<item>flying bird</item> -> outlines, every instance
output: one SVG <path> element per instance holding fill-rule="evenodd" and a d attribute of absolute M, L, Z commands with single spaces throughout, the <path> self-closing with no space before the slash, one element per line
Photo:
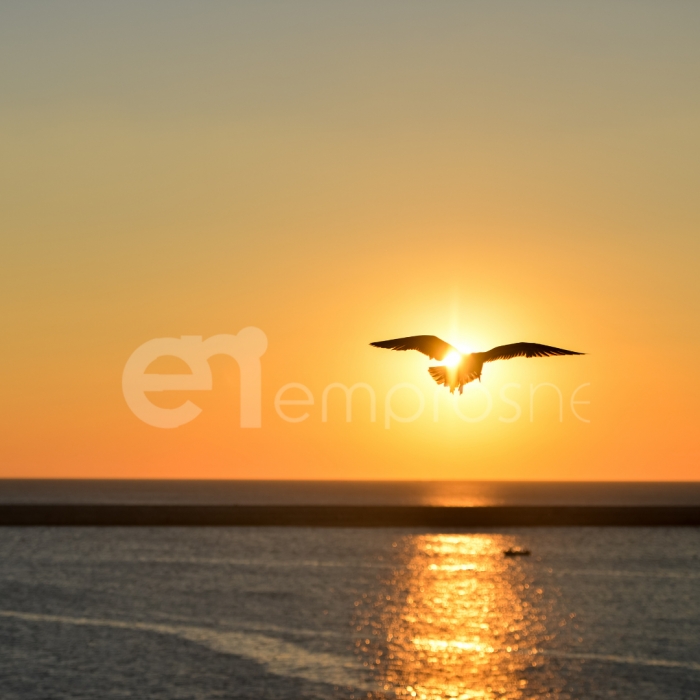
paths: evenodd
<path fill-rule="evenodd" d="M 429 368 L 429 372 L 437 384 L 449 387 L 451 394 L 458 388 L 461 395 L 464 385 L 477 379 L 481 380 L 483 363 L 520 357 L 541 357 L 563 355 L 584 355 L 582 353 L 530 342 L 522 342 L 499 346 L 487 351 L 463 354 L 450 344 L 435 336 L 429 335 L 419 335 L 369 343 L 371 346 L 399 351 L 410 350 L 417 350 L 432 359 L 445 362 L 445 366 L 434 366 Z"/>

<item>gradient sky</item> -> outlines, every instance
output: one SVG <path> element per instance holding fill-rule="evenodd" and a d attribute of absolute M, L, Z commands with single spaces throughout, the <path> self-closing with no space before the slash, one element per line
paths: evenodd
<path fill-rule="evenodd" d="M 688 2 L 401 2 L 168 3 L 4 3 L 0 9 L 0 278 L 1 292 L 0 477 L 91 477 L 487 479 L 698 479 L 700 450 L 700 275 L 700 4 Z M 263 427 L 255 431 L 238 427 L 238 366 L 227 357 L 213 357 L 214 391 L 152 397 L 166 407 L 190 398 L 204 410 L 194 422 L 170 431 L 147 426 L 130 412 L 121 393 L 121 373 L 131 352 L 151 338 L 234 333 L 251 324 L 265 331 L 270 346 L 263 358 Z M 588 357 L 517 360 L 486 365 L 482 384 L 494 397 L 492 413 L 481 423 L 465 423 L 455 415 L 444 391 L 435 424 L 427 357 L 369 348 L 369 341 L 432 332 L 470 351 L 525 339 L 588 352 Z M 411 382 L 426 395 L 426 411 L 417 421 L 384 428 L 384 396 L 398 382 Z M 372 384 L 378 397 L 377 422 L 369 422 L 367 400 L 357 394 L 353 422 L 345 423 L 341 394 L 331 399 L 328 422 L 321 422 L 321 393 L 332 382 Z M 307 421 L 283 422 L 272 407 L 276 391 L 290 381 L 304 383 L 317 398 Z M 466 415 L 478 416 L 485 404 L 479 387 L 468 386 L 458 405 Z M 534 421 L 529 419 L 529 385 L 556 383 L 565 398 L 561 423 L 554 391 L 545 387 L 536 394 Z M 509 381 L 524 415 L 510 424 L 513 409 L 497 397 Z M 408 416 L 415 408 L 415 396 L 396 393 L 394 410 Z M 591 422 L 577 421 L 567 402 L 581 384 L 579 414 Z"/>

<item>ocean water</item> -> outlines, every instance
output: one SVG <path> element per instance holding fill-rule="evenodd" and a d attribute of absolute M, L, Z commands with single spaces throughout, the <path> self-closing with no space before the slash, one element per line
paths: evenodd
<path fill-rule="evenodd" d="M 383 698 L 549 698 L 697 699 L 700 695 L 700 531 L 693 528 L 549 528 L 447 533 L 400 529 L 225 528 L 35 528 L 0 528 L 0 699 L 13 700 L 140 698 L 278 698 L 282 699 Z M 502 551 L 511 546 L 529 547 L 531 557 L 506 558 Z"/>
<path fill-rule="evenodd" d="M 39 480 L 0 479 L 0 503 L 105 504 L 294 505 L 395 505 L 454 506 L 563 505 L 627 505 L 700 506 L 700 482 L 525 482 L 483 481 L 326 481 L 182 480 Z"/>

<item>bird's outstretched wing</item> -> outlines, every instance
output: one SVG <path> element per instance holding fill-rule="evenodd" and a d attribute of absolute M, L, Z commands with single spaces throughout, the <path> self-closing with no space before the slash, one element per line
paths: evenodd
<path fill-rule="evenodd" d="M 535 343 L 521 342 L 496 347 L 486 352 L 480 353 L 484 362 L 509 359 L 516 357 L 541 357 L 563 355 L 581 355 L 586 354 L 578 352 Z"/>
<path fill-rule="evenodd" d="M 450 351 L 460 352 L 448 343 L 435 336 L 429 335 L 420 335 L 381 341 L 373 342 L 369 345 L 376 347 L 400 351 L 409 350 L 418 350 L 432 359 L 443 360 Z"/>

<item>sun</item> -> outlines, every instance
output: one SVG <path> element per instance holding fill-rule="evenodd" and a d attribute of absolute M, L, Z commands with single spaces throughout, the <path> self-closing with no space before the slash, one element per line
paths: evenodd
<path fill-rule="evenodd" d="M 446 356 L 443 361 L 445 366 L 451 367 L 453 368 L 457 366 L 462 358 L 460 354 L 454 351 L 450 351 Z"/>

